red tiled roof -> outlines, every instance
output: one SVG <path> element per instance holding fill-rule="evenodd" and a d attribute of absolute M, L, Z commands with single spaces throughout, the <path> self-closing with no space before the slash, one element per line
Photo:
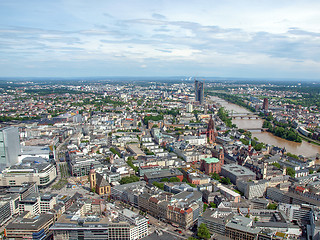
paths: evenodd
<path fill-rule="evenodd" d="M 300 192 L 304 192 L 305 188 L 300 186 L 297 186 L 295 190 Z"/>

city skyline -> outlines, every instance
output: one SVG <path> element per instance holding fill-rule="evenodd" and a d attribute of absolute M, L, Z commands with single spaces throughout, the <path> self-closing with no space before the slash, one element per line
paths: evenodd
<path fill-rule="evenodd" d="M 248 1 L 187 1 L 182 3 L 169 1 L 154 2 L 150 1 L 95 1 L 91 2 L 81 1 L 61 1 L 47 2 L 36 0 L 19 2 L 5 0 L 0 2 L 0 38 L 1 44 L 0 51 L 2 58 L 0 62 L 1 77 L 70 77 L 111 76 L 193 76 L 269 78 L 317 79 L 320 73 L 319 42 L 320 3 L 316 1 L 262 1 L 252 3 Z"/>

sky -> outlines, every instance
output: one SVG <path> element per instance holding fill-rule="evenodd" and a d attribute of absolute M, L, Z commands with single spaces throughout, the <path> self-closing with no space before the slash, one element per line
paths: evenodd
<path fill-rule="evenodd" d="M 320 0 L 313 0 L 164 0 L 0 0 L 0 77 L 77 77 L 100 76 L 191 76 L 269 78 L 320 79 Z"/>

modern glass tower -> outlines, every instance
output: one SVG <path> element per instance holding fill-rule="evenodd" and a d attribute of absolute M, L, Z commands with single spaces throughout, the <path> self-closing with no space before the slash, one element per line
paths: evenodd
<path fill-rule="evenodd" d="M 197 101 L 201 104 L 205 103 L 204 102 L 204 83 L 197 80 L 195 80 L 195 101 Z"/>
<path fill-rule="evenodd" d="M 20 152 L 20 145 L 18 128 L 16 127 L 6 127 L 4 128 L 0 128 L 0 172 L 2 172 L 5 168 L 13 165 L 17 163 L 18 163 L 18 156 Z"/>

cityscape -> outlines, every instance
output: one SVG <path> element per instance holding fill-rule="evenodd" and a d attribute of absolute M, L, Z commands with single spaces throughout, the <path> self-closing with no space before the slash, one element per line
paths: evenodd
<path fill-rule="evenodd" d="M 53 1 L 33 0 L 0 0 L 0 240 L 289 240 L 320 240 L 320 0 L 249 1 L 189 0 L 182 1 L 156 0 L 57 0 Z"/>
<path fill-rule="evenodd" d="M 210 239 L 317 239 L 320 230 L 318 222 L 320 199 L 320 133 L 319 94 L 312 94 L 320 89 L 320 83 L 305 83 L 269 82 L 251 83 L 241 80 L 230 82 L 223 80 L 202 80 L 188 77 L 178 80 L 171 79 L 134 81 L 122 79 L 117 81 L 106 80 L 35 81 L 24 80 L 1 83 L 0 167 L 2 237 L 9 239 L 129 239 Z"/>

